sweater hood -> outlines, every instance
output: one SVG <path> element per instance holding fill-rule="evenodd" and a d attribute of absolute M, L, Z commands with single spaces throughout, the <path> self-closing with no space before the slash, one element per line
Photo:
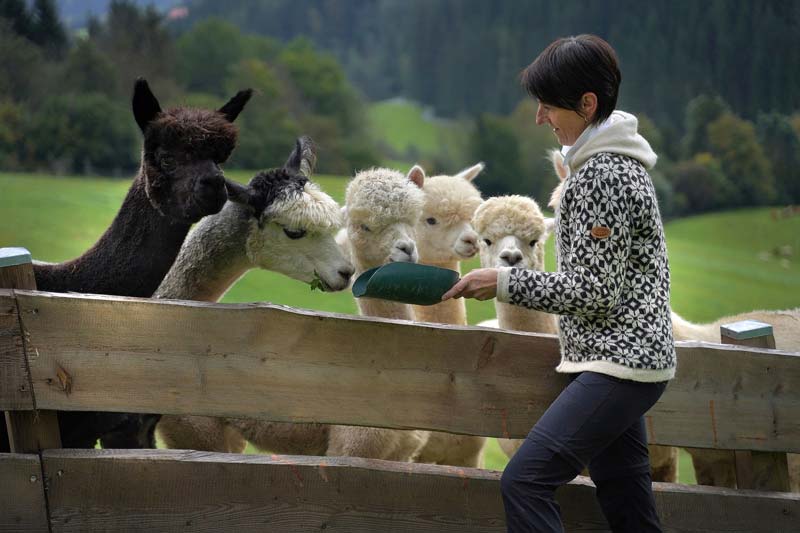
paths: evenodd
<path fill-rule="evenodd" d="M 612 153 L 627 156 L 637 160 L 643 164 L 645 168 L 650 169 L 656 164 L 657 156 L 645 138 L 638 133 L 638 119 L 633 115 L 616 109 L 605 121 L 600 124 L 586 129 L 572 147 L 566 147 L 565 162 L 569 167 L 571 172 L 575 172 L 580 168 L 593 156 L 599 153 Z"/>

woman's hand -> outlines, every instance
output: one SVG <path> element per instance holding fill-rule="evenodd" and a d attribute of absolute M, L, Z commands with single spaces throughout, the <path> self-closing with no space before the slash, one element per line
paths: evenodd
<path fill-rule="evenodd" d="M 488 300 L 494 298 L 497 292 L 497 282 L 498 270 L 494 268 L 482 268 L 471 271 L 458 281 L 448 292 L 443 295 L 442 300 L 447 300 L 451 298 L 474 298 L 478 300 Z"/>

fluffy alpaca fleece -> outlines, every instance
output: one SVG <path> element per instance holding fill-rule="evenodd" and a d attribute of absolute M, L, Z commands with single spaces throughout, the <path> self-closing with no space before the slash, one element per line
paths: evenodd
<path fill-rule="evenodd" d="M 472 258 L 477 251 L 477 235 L 471 225 L 471 219 L 482 200 L 479 191 L 471 182 L 485 168 L 482 162 L 453 175 L 439 175 L 425 178 L 423 188 L 425 199 L 422 215 L 415 226 L 420 263 L 446 268 L 460 272 L 460 260 Z M 475 467 L 483 467 L 483 453 L 486 437 L 459 435 L 432 431 L 427 442 L 417 458 L 419 462 Z M 412 306 L 417 321 L 463 325 L 467 325 L 466 308 L 464 299 L 453 299 L 431 306 Z"/>
<path fill-rule="evenodd" d="M 494 268 L 513 266 L 543 271 L 545 267 L 544 260 L 544 247 L 550 231 L 550 220 L 545 218 L 536 202 L 526 197 L 514 195 L 490 198 L 479 207 L 473 219 L 473 225 L 479 236 L 481 267 Z M 554 315 L 501 302 L 495 301 L 497 321 L 484 321 L 481 325 L 506 329 L 540 333 L 557 334 L 557 322 Z M 501 439 L 497 442 L 508 457 L 512 457 L 523 441 L 519 439 Z"/>
<path fill-rule="evenodd" d="M 790 310 L 768 311 L 757 310 L 723 318 L 708 324 L 694 324 L 672 311 L 673 337 L 675 341 L 697 340 L 715 343 L 720 343 L 720 325 L 745 320 L 753 320 L 767 323 L 773 326 L 776 348 L 789 351 L 800 351 L 800 308 Z M 732 451 L 692 448 L 685 448 L 692 458 L 698 484 L 736 488 L 735 463 L 734 455 Z M 663 464 L 661 472 L 654 471 L 653 479 L 657 481 L 671 481 L 677 477 L 677 448 L 662 446 L 650 446 L 651 465 Z M 563 156 L 559 150 L 552 150 L 549 154 L 552 165 L 560 181 L 559 185 L 553 191 L 548 205 L 555 210 L 559 205 L 564 182 L 568 174 Z M 794 492 L 800 492 L 800 454 L 788 454 L 791 487 Z"/>
<path fill-rule="evenodd" d="M 413 224 L 421 217 L 424 202 L 423 186 L 425 179 L 424 173 L 420 167 L 414 166 L 406 176 L 393 170 L 378 168 L 358 173 L 348 186 L 346 193 L 346 243 L 351 253 L 357 276 L 363 272 L 391 261 L 418 261 Z M 414 459 L 428 440 L 431 432 L 419 430 L 402 430 L 352 426 L 332 425 L 330 429 L 327 456 L 355 456 L 408 462 Z M 357 303 L 361 315 L 411 320 L 415 317 L 410 305 L 367 298 L 358 298 Z"/>
<path fill-rule="evenodd" d="M 169 443 L 170 447 L 187 448 L 202 445 L 204 450 L 241 452 L 246 444 L 245 439 L 261 450 L 276 453 L 323 455 L 347 455 L 403 461 L 411 460 L 427 440 L 428 431 L 405 431 L 319 424 L 296 424 L 249 420 L 226 419 L 216 422 L 206 417 L 183 417 L 180 421 L 170 420 L 170 430 L 175 437 Z M 420 187 L 424 178 L 417 172 L 410 172 L 408 177 L 385 169 L 360 172 L 350 183 L 347 190 L 346 227 L 339 237 L 358 260 L 356 264 L 357 274 L 391 260 L 416 260 L 416 250 L 413 238 L 413 223 L 419 216 L 424 201 Z M 358 302 L 364 315 L 412 319 L 411 306 L 376 300 Z M 191 429 L 193 419 L 198 419 L 196 426 L 204 434 L 195 439 L 182 440 L 187 426 Z M 387 218 L 375 217 L 369 208 L 368 197 Z M 380 195 L 381 188 L 385 188 L 387 195 Z M 397 205 L 390 205 L 389 197 Z"/>
<path fill-rule="evenodd" d="M 341 290 L 347 287 L 354 268 L 334 240 L 334 232 L 341 226 L 342 218 L 339 205 L 298 170 L 304 166 L 291 156 L 285 167 L 257 174 L 247 187 L 240 186 L 231 192 L 231 200 L 219 214 L 202 220 L 190 233 L 175 263 L 156 293 L 156 297 L 165 298 L 217 301 L 239 277 L 252 268 L 260 268 L 279 272 L 304 282 L 311 282 L 317 273 L 326 290 Z M 168 447 L 212 451 L 242 452 L 246 443 L 244 438 L 257 442 L 261 437 L 260 423 L 266 427 L 270 424 L 259 421 L 192 416 L 170 416 L 163 416 L 157 429 Z M 300 138 L 293 154 L 303 152 L 311 143 L 310 139 Z"/>
<path fill-rule="evenodd" d="M 707 324 L 693 324 L 673 312 L 672 317 L 675 340 L 697 340 L 716 343 L 720 342 L 720 327 L 725 324 L 746 320 L 754 320 L 772 325 L 776 349 L 800 353 L 800 308 L 775 311 L 756 310 L 722 318 Z M 735 457 L 733 451 L 693 448 L 685 448 L 692 458 L 698 484 L 736 488 L 736 476 Z M 787 455 L 789 470 L 790 487 L 793 492 L 800 492 L 800 454 L 791 454 Z"/>
<path fill-rule="evenodd" d="M 141 165 L 124 201 L 111 225 L 95 244 L 80 257 L 60 264 L 33 264 L 38 290 L 57 292 L 78 292 L 150 298 L 170 268 L 192 224 L 207 215 L 217 213 L 225 203 L 227 183 L 219 165 L 229 157 L 236 144 L 237 130 L 232 123 L 250 98 L 251 91 L 241 91 L 217 111 L 179 107 L 163 110 L 144 79 L 140 79 L 135 83 L 132 104 L 134 117 L 144 136 Z M 134 448 L 155 447 L 154 430 L 157 416 L 134 413 L 58 412 L 63 447 L 92 448 L 99 437 L 105 448 Z"/>

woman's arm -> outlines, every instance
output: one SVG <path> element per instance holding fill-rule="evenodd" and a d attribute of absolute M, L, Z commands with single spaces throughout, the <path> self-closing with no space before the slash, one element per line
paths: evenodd
<path fill-rule="evenodd" d="M 497 294 L 498 300 L 550 313 L 569 315 L 603 315 L 614 309 L 625 282 L 625 271 L 631 243 L 630 215 L 625 195 L 625 186 L 610 172 L 606 175 L 579 179 L 571 186 L 567 222 L 561 233 L 562 272 L 545 272 L 515 268 L 493 269 L 479 269 L 471 272 L 459 281 L 442 299 L 464 296 L 487 300 Z"/>

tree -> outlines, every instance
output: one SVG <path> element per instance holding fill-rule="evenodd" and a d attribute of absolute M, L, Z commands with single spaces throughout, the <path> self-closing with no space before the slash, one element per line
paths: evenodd
<path fill-rule="evenodd" d="M 787 116 L 776 113 L 758 115 L 757 128 L 758 138 L 764 151 L 769 153 L 778 196 L 779 203 L 785 203 L 800 202 L 800 140 Z"/>
<path fill-rule="evenodd" d="M 115 66 L 118 87 L 123 88 L 126 96 L 136 78 L 144 77 L 153 85 L 157 85 L 159 94 L 165 101 L 176 97 L 179 91 L 174 82 L 174 40 L 164 26 L 163 18 L 152 5 L 142 10 L 128 0 L 112 0 L 105 21 L 92 20 L 89 24 L 89 38 L 98 50 L 102 50 Z"/>
<path fill-rule="evenodd" d="M 91 40 L 84 39 L 79 41 L 70 52 L 62 66 L 62 82 L 61 89 L 65 92 L 96 92 L 104 94 L 110 97 L 121 95 L 116 74 L 115 66 L 107 56 L 99 50 Z"/>
<path fill-rule="evenodd" d="M 21 106 L 8 100 L 0 100 L 0 168 L 7 169 L 20 169 L 24 155 L 22 147 L 25 111 Z"/>
<path fill-rule="evenodd" d="M 519 144 L 516 135 L 506 119 L 488 114 L 482 114 L 477 118 L 470 143 L 471 160 L 484 161 L 486 168 L 481 179 L 480 188 L 483 194 L 487 196 L 516 193 L 521 194 L 529 194 L 534 185 L 530 177 L 524 174 L 522 168 Z"/>
<path fill-rule="evenodd" d="M 766 205 L 776 200 L 776 192 L 770 164 L 757 140 L 753 123 L 741 119 L 731 113 L 725 113 L 708 126 L 708 138 L 712 154 L 720 161 L 722 171 L 738 191 L 738 204 L 743 205 Z"/>
<path fill-rule="evenodd" d="M 193 28 L 182 35 L 177 42 L 177 78 L 189 91 L 202 92 L 223 96 L 226 90 L 226 81 L 230 76 L 234 67 L 244 58 L 245 44 L 240 30 L 230 23 L 213 18 L 196 24 Z"/>
<path fill-rule="evenodd" d="M 14 32 L 11 23 L 6 19 L 0 18 L 0 98 L 7 98 L 16 102 L 30 101 L 46 89 L 42 83 L 44 77 L 45 65 L 40 49 L 25 38 Z"/>
<path fill-rule="evenodd" d="M 696 154 L 691 160 L 681 161 L 672 166 L 666 173 L 674 194 L 673 206 L 676 211 L 691 214 L 719 209 L 731 206 L 737 197 L 736 189 L 723 172 L 720 162 L 708 153 Z"/>
<path fill-rule="evenodd" d="M 45 55 L 51 59 L 59 59 L 64 56 L 68 46 L 68 41 L 66 31 L 58 16 L 57 10 L 53 0 L 35 0 L 33 8 L 33 26 L 31 36 L 31 40 L 41 47 L 45 51 Z"/>
<path fill-rule="evenodd" d="M 280 166 L 284 161 L 286 153 L 289 153 L 299 132 L 297 124 L 290 118 L 285 103 L 285 91 L 280 80 L 272 68 L 258 59 L 245 59 L 232 66 L 230 78 L 226 82 L 226 92 L 230 94 L 247 87 L 255 89 L 255 96 L 248 105 L 247 112 L 242 114 L 238 120 L 240 131 L 238 147 L 231 161 L 232 165 L 247 168 L 268 168 Z"/>
<path fill-rule="evenodd" d="M 546 205 L 552 191 L 559 182 L 548 156 L 549 151 L 559 146 L 550 128 L 536 125 L 535 120 L 537 104 L 529 98 L 520 102 L 509 118 L 509 124 L 515 135 L 519 146 L 522 173 L 528 186 L 512 189 L 522 194 L 533 196 L 542 206 Z"/>
<path fill-rule="evenodd" d="M 684 158 L 690 159 L 695 154 L 710 151 L 707 128 L 709 124 L 716 120 L 725 113 L 729 112 L 729 106 L 718 96 L 714 95 L 702 94 L 691 100 L 686 107 L 685 118 L 685 135 L 682 141 L 682 151 Z"/>
<path fill-rule="evenodd" d="M 53 170 L 84 173 L 107 172 L 119 174 L 125 169 L 135 168 L 137 161 L 136 149 L 138 142 L 138 136 L 128 108 L 111 100 L 106 96 L 98 93 L 57 95 L 47 98 L 33 116 L 26 134 L 26 138 L 37 161 L 44 162 Z"/>

